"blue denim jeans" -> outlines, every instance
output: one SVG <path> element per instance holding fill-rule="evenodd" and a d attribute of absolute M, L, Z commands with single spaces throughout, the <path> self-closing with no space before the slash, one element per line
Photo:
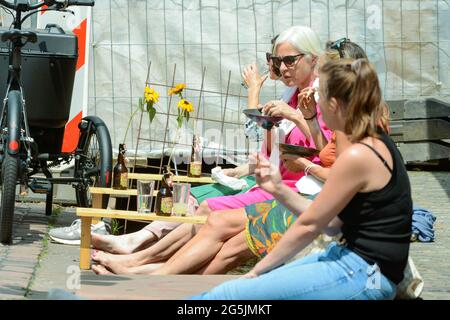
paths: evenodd
<path fill-rule="evenodd" d="M 295 261 L 252 279 L 239 279 L 226 282 L 210 291 L 189 298 L 196 300 L 200 299 L 209 300 L 286 300 L 290 299 L 299 300 L 324 300 L 328 299 L 335 300 L 350 300 L 354 299 L 371 300 L 393 299 L 396 294 L 396 285 L 379 272 L 378 265 L 370 265 L 358 255 L 344 246 L 340 246 L 333 242 L 329 246 L 325 252 L 311 255 Z"/>

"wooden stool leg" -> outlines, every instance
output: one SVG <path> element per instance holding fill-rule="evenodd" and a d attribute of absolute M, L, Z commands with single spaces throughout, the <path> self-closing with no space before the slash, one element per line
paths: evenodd
<path fill-rule="evenodd" d="M 90 257 L 91 235 L 91 228 L 92 218 L 90 217 L 81 217 L 81 231 L 80 254 L 80 269 L 85 270 L 91 269 L 90 268 Z"/>
<path fill-rule="evenodd" d="M 92 206 L 93 208 L 97 208 L 102 209 L 102 205 L 103 195 L 101 194 L 93 194 L 92 197 Z M 100 222 L 102 220 L 99 218 L 93 218 L 92 220 L 92 224 L 96 224 Z"/>

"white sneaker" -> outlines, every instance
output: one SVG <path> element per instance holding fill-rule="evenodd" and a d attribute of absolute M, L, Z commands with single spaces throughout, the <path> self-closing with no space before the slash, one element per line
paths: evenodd
<path fill-rule="evenodd" d="M 71 226 L 67 227 L 54 228 L 49 231 L 49 235 L 51 239 L 55 242 L 64 244 L 75 245 L 80 245 L 81 233 L 81 219 L 77 219 L 72 222 Z M 106 230 L 106 224 L 102 221 L 101 221 L 96 224 L 91 224 L 91 233 L 106 235 L 110 233 Z"/>

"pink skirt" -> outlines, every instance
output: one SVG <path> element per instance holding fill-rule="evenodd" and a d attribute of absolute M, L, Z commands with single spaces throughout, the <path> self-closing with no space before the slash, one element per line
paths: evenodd
<path fill-rule="evenodd" d="M 212 198 L 205 200 L 212 211 L 220 210 L 237 209 L 245 207 L 245 206 L 261 202 L 267 201 L 275 198 L 269 193 L 257 186 L 254 187 L 247 192 L 242 194 L 228 196 L 224 196 Z M 284 183 L 286 185 L 296 192 L 299 192 L 295 186 L 296 180 L 285 180 Z"/>

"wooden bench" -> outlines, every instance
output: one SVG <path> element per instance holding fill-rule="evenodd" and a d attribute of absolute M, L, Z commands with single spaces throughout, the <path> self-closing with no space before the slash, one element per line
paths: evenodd
<path fill-rule="evenodd" d="M 217 183 L 210 177 L 203 177 L 197 178 L 185 176 L 180 176 L 174 175 L 171 179 L 175 182 L 190 183 L 197 183 L 204 184 Z M 162 179 L 162 175 L 158 174 L 154 174 L 134 173 L 129 173 L 128 175 L 128 179 L 145 180 L 152 180 L 161 181 Z"/>
<path fill-rule="evenodd" d="M 102 195 L 108 195 L 114 197 L 122 197 L 137 196 L 137 189 L 118 190 L 109 188 L 90 187 L 89 191 L 92 196 L 92 208 L 76 208 L 76 214 L 81 218 L 82 224 L 80 248 L 80 269 L 90 269 L 91 224 L 96 224 L 103 218 L 110 218 L 131 220 L 152 221 L 156 220 L 160 221 L 164 221 L 201 224 L 206 221 L 206 217 L 197 216 L 177 217 L 173 216 L 167 217 L 154 214 L 140 214 L 135 211 L 116 210 L 106 209 L 102 209 Z M 173 176 L 173 181 L 176 182 L 205 184 L 214 183 L 216 182 L 208 177 L 204 177 L 196 178 L 184 176 Z M 156 174 L 128 173 L 128 179 L 149 180 L 162 181 L 162 175 Z M 153 196 L 156 196 L 157 192 L 155 190 Z"/>
<path fill-rule="evenodd" d="M 137 189 L 118 190 L 110 188 L 90 187 L 89 190 L 92 195 L 92 208 L 102 208 L 102 196 L 107 195 L 115 197 L 122 197 L 137 196 Z M 208 177 L 204 177 L 196 178 L 184 176 L 173 176 L 173 182 L 192 183 L 204 184 L 217 183 L 212 178 Z M 128 179 L 143 180 L 150 180 L 161 181 L 163 175 L 159 174 L 128 173 Z M 94 224 L 98 223 L 100 219 L 93 219 Z M 157 192 L 156 190 L 153 195 L 156 196 Z"/>
<path fill-rule="evenodd" d="M 198 224 L 202 224 L 206 222 L 206 216 L 187 216 L 183 217 L 173 216 L 159 216 L 153 213 L 145 214 L 140 214 L 135 211 L 117 210 L 93 208 L 87 208 L 77 207 L 76 212 L 77 216 L 81 218 L 81 231 L 80 254 L 80 269 L 90 269 L 90 258 L 91 236 L 91 226 L 93 218 L 103 218 L 126 219 L 133 220 L 152 221 L 156 220 L 161 221 L 176 222 Z"/>

